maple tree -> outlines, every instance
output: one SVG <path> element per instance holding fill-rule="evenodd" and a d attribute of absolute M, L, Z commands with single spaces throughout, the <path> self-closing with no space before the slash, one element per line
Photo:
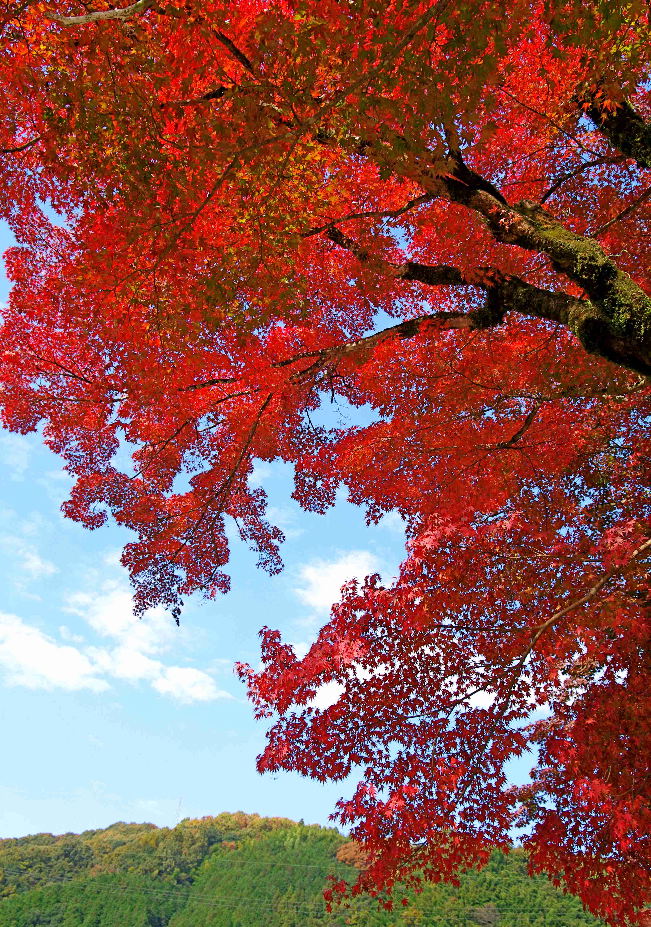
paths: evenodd
<path fill-rule="evenodd" d="M 386 587 L 376 575 L 349 586 L 303 660 L 272 630 L 263 630 L 263 670 L 240 667 L 260 716 L 274 719 L 259 769 L 293 769 L 324 780 L 359 773 L 359 787 L 336 811 L 363 847 L 367 865 L 356 888 L 382 892 L 400 879 L 441 879 L 485 860 L 519 822 L 533 868 L 561 881 L 611 923 L 642 923 L 651 867 L 648 562 L 651 548 L 646 444 L 650 410 L 651 316 L 649 261 L 651 122 L 649 11 L 643 0 L 429 0 L 138 1 L 131 5 L 5 1 L 2 6 L 0 210 L 20 243 L 5 256 L 13 286 L 0 337 L 4 423 L 22 433 L 39 427 L 76 481 L 64 511 L 92 529 L 111 516 L 137 533 L 124 552 L 139 611 L 163 603 L 178 618 L 182 596 L 228 590 L 226 517 L 272 573 L 280 569 L 281 532 L 265 520 L 265 494 L 249 482 L 254 459 L 283 459 L 295 467 L 295 497 L 308 511 L 324 511 L 342 484 L 372 522 L 395 510 L 407 523 L 407 554 L 396 582 Z M 329 394 L 372 412 L 373 422 L 329 429 L 309 416 Z M 510 786 L 504 765 L 532 748 L 537 755 L 530 785 Z M 311 701 L 326 682 L 340 685 L 339 700 L 321 711 Z M 135 469 L 120 467 L 115 454 L 127 441 Z"/>

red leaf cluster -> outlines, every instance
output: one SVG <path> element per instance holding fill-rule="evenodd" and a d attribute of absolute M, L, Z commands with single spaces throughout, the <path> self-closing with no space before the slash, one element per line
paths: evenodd
<path fill-rule="evenodd" d="M 250 481 L 254 459 L 284 460 L 295 467 L 295 497 L 305 509 L 322 512 L 342 485 L 373 521 L 397 511 L 407 524 L 407 557 L 390 587 L 373 576 L 347 587 L 309 653 L 301 660 L 274 630 L 263 631 L 263 670 L 241 667 L 259 716 L 274 719 L 259 769 L 294 769 L 321 780 L 358 774 L 359 787 L 337 810 L 369 860 L 357 888 L 382 892 L 402 878 L 442 879 L 485 860 L 492 845 L 506 846 L 516 822 L 524 829 L 533 869 L 549 871 L 613 924 L 643 923 L 651 867 L 649 753 L 650 526 L 648 440 L 651 358 L 649 12 L 643 0 L 614 5 L 607 0 L 247 0 L 173 0 L 112 9 L 104 1 L 24 4 L 6 0 L 1 9 L 0 216 L 9 222 L 19 244 L 5 256 L 13 286 L 0 333 L 4 425 L 22 433 L 39 427 L 76 481 L 64 512 L 92 529 L 110 516 L 136 533 L 122 556 L 134 582 L 138 611 L 163 603 L 178 617 L 184 595 L 228 590 L 228 519 L 272 573 L 280 569 L 281 532 L 265 519 L 265 494 Z M 364 424 L 327 429 L 310 416 L 329 395 L 365 411 Z M 509 785 L 507 761 L 530 751 L 537 756 L 529 786 Z M 340 699 L 320 711 L 311 702 L 327 682 L 339 685 Z"/>

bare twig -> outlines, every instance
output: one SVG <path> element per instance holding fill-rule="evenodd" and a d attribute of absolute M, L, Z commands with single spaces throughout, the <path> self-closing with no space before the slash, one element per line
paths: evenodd
<path fill-rule="evenodd" d="M 419 205 L 432 201 L 433 197 L 429 194 L 425 194 L 408 201 L 403 207 L 393 210 L 381 210 L 355 213 L 351 213 L 333 220 L 319 227 L 312 228 L 302 234 L 301 238 L 308 238 L 330 230 L 341 223 L 366 218 L 397 218 Z"/>
<path fill-rule="evenodd" d="M 568 614 L 591 601 L 615 576 L 623 574 L 651 548 L 651 538 L 644 542 L 634 551 L 626 564 L 616 566 L 604 574 L 587 592 L 556 611 L 553 615 L 535 629 L 529 644 L 509 672 L 511 679 L 506 690 L 495 707 L 499 705 L 499 709 L 492 719 L 490 728 L 469 770 L 469 777 L 460 793 L 460 801 L 464 798 L 472 784 L 474 775 L 478 770 L 480 762 L 490 744 L 497 726 L 505 716 L 510 706 L 512 696 L 525 664 L 541 637 L 552 627 Z"/>
<path fill-rule="evenodd" d="M 623 573 L 648 550 L 651 549 L 651 539 L 647 539 L 635 550 L 625 565 L 618 565 L 607 572 L 583 595 L 579 597 L 557 611 L 537 628 L 526 651 L 519 659 L 515 668 L 518 673 L 524 663 L 535 647 L 538 641 L 546 631 L 568 614 L 593 599 L 610 580 L 616 576 Z"/>
<path fill-rule="evenodd" d="M 39 135 L 29 141 L 17 146 L 9 148 L 0 148 L 0 154 L 6 155 L 11 154 L 18 153 L 28 149 L 34 145 L 43 137 Z"/>
<path fill-rule="evenodd" d="M 540 199 L 541 205 L 560 188 L 563 184 L 579 175 L 589 168 L 606 164 L 612 164 L 619 163 L 625 160 L 624 156 L 613 157 L 611 156 L 603 156 L 583 163 L 575 169 L 563 175 L 555 181 L 549 189 L 544 193 Z"/>
<path fill-rule="evenodd" d="M 631 214 L 641 205 L 651 197 L 651 186 L 643 191 L 636 199 L 612 218 L 600 226 L 590 234 L 594 237 L 602 234 L 614 224 L 622 220 Z"/>
<path fill-rule="evenodd" d="M 501 86 L 497 89 L 522 107 L 533 114 L 538 116 L 554 127 L 580 149 L 594 155 L 598 153 L 583 144 L 577 137 L 567 130 L 549 115 L 539 110 L 520 99 L 505 88 Z"/>

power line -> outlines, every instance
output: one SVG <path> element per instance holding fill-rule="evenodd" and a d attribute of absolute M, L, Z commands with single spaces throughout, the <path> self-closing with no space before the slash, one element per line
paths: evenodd
<path fill-rule="evenodd" d="M 44 885 L 32 886 L 30 890 L 36 890 L 59 884 L 77 884 L 100 893 L 124 895 L 151 896 L 169 899 L 177 898 L 180 892 L 186 891 L 186 906 L 190 908 L 195 904 L 216 909 L 236 909 L 244 906 L 247 910 L 253 909 L 258 913 L 265 911 L 275 912 L 279 914 L 293 912 L 304 917 L 327 919 L 337 917 L 345 917 L 349 914 L 367 914 L 374 913 L 367 909 L 359 910 L 344 908 L 328 912 L 323 901 L 285 901 L 281 894 L 273 903 L 266 902 L 255 896 L 241 896 L 235 900 L 231 899 L 217 899 L 205 892 L 193 891 L 192 885 L 177 885 L 167 889 L 157 887 L 151 888 L 136 888 L 123 884 L 118 887 L 106 886 L 97 881 L 89 880 L 83 882 L 78 878 L 63 876 L 53 879 Z M 455 927 L 449 923 L 450 916 L 465 924 L 475 924 L 471 914 L 444 912 L 439 909 L 415 907 L 412 901 L 404 910 L 412 909 L 414 914 L 422 916 L 418 922 L 426 927 L 428 923 L 436 927 L 436 923 L 442 926 L 441 918 L 446 917 L 446 927 Z M 522 915 L 522 909 L 516 905 L 500 904 L 498 910 L 500 914 L 511 914 Z M 313 866 L 308 867 L 297 864 L 275 863 L 279 866 L 285 865 L 289 868 L 320 868 Z M 544 908 L 536 912 L 525 912 L 538 917 L 547 918 Z M 4 871 L 24 875 L 25 871 L 3 866 Z M 426 921 L 422 917 L 436 919 Z M 0 900 L 0 911 L 3 904 Z"/>

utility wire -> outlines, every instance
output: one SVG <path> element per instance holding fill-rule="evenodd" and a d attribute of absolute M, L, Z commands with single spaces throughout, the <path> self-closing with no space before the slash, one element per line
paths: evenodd
<path fill-rule="evenodd" d="M 192 885 L 177 885 L 170 889 L 156 888 L 135 888 L 124 884 L 119 887 L 105 886 L 98 882 L 63 876 L 39 886 L 33 886 L 31 890 L 49 887 L 56 884 L 82 884 L 84 888 L 108 894 L 150 896 L 171 899 L 178 897 L 180 891 L 186 890 L 186 904 L 189 909 L 194 904 L 217 909 L 224 908 L 228 909 L 245 908 L 260 913 L 267 911 L 279 914 L 293 912 L 304 917 L 328 919 L 356 914 L 369 915 L 375 912 L 366 908 L 359 911 L 345 908 L 327 912 L 323 901 L 285 901 L 282 895 L 270 904 L 257 897 L 240 896 L 236 899 L 216 899 L 208 893 L 192 891 Z M 439 909 L 415 907 L 413 903 L 403 909 L 408 912 L 410 906 L 414 914 L 420 915 L 419 924 L 435 927 L 455 927 L 448 921 L 444 922 L 442 918 L 449 918 L 450 914 Z M 515 904 L 496 904 L 500 914 L 522 915 L 522 910 Z M 316 869 L 321 867 L 296 864 L 272 863 L 260 863 L 261 868 L 267 865 L 285 866 L 289 868 L 307 868 Z M 476 924 L 472 916 L 459 913 L 451 916 L 458 918 L 459 924 Z M 0 867 L 6 873 L 25 874 L 23 870 L 6 867 Z M 539 909 L 535 916 L 546 918 L 546 910 Z M 251 865 L 256 865 L 255 861 L 242 861 Z M 393 911 L 401 911 L 401 906 L 395 906 Z M 430 917 L 436 920 L 422 920 Z M 225 861 L 234 864 L 238 861 Z"/>

